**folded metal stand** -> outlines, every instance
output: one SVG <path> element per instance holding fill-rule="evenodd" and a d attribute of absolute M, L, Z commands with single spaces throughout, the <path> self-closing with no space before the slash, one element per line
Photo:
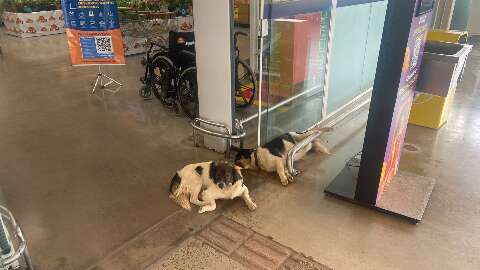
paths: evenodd
<path fill-rule="evenodd" d="M 101 65 L 98 66 L 98 71 L 96 80 L 95 80 L 93 88 L 91 94 L 95 93 L 97 86 L 100 86 L 100 88 L 105 88 L 113 84 L 115 84 L 118 86 L 122 86 L 123 84 L 108 76 L 103 73 L 101 69 Z M 106 79 L 106 83 L 104 83 L 104 79 Z"/>

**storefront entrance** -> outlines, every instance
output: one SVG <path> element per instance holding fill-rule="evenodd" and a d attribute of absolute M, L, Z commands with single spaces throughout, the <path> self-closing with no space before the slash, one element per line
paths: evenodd
<path fill-rule="evenodd" d="M 250 52 L 242 55 L 257 56 L 254 60 L 250 58 L 250 65 L 257 75 L 257 88 L 254 106 L 235 110 L 235 116 L 247 129 L 247 142 L 252 145 L 262 144 L 283 133 L 291 131 L 303 131 L 315 125 L 349 113 L 354 108 L 367 104 L 371 94 L 387 5 L 387 1 L 312 1 L 252 1 L 250 3 L 250 16 L 258 14 L 257 18 L 250 18 Z M 251 36 L 259 32 L 258 40 Z"/>

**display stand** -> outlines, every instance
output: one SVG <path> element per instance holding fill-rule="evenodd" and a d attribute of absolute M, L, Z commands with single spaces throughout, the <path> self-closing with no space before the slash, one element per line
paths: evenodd
<path fill-rule="evenodd" d="M 97 86 L 100 86 L 100 88 L 105 88 L 113 84 L 115 84 L 118 86 L 122 86 L 122 83 L 119 82 L 112 78 L 107 75 L 104 74 L 101 69 L 101 65 L 98 65 L 98 71 L 97 76 L 92 89 L 92 94 L 96 92 Z M 103 81 L 105 78 L 107 81 L 104 85 Z"/>
<path fill-rule="evenodd" d="M 362 154 L 360 163 L 356 165 L 348 164 L 326 189 L 325 193 L 382 211 L 404 217 L 415 223 L 421 221 L 435 183 L 434 179 L 406 172 L 397 172 L 411 107 L 413 102 L 415 89 L 432 12 L 434 1 L 420 0 L 403 0 L 401 1 L 389 1 L 386 16 L 373 91 Z"/>

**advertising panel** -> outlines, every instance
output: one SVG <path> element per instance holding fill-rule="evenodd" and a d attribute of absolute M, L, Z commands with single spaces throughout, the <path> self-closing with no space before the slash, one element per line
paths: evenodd
<path fill-rule="evenodd" d="M 425 8 L 431 7 L 430 0 L 417 0 L 415 15 L 412 21 L 410 34 L 404 60 L 397 98 L 390 128 L 388 141 L 384 159 L 377 197 L 377 202 L 379 201 L 383 192 L 397 172 L 402 148 L 406 132 L 410 112 L 414 97 L 414 93 L 422 60 L 423 53 L 432 13 L 427 11 L 432 10 Z"/>
<path fill-rule="evenodd" d="M 72 63 L 74 65 L 88 65 L 92 64 L 96 65 L 107 64 L 125 64 L 124 51 L 118 16 L 117 6 L 115 1 L 103 0 L 62 0 L 62 5 L 64 13 L 66 31 L 69 45 Z"/>

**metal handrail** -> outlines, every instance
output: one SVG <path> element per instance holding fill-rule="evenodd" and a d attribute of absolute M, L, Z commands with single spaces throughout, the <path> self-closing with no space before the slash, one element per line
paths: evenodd
<path fill-rule="evenodd" d="M 191 123 L 193 130 L 193 136 L 194 146 L 198 148 L 197 137 L 197 131 L 212 136 L 221 138 L 226 139 L 227 143 L 225 154 L 225 158 L 229 158 L 232 141 L 240 141 L 242 147 L 243 144 L 243 139 L 246 135 L 246 133 L 243 129 L 242 123 L 236 120 L 236 128 L 242 133 L 238 134 L 232 134 L 228 126 L 222 123 L 217 122 L 200 118 L 195 118 Z M 200 125 L 203 124 L 223 129 L 223 132 L 220 132 L 207 129 Z"/>
<path fill-rule="evenodd" d="M 19 240 L 19 245 L 15 252 L 11 255 L 5 258 L 1 258 L 0 261 L 1 266 L 8 266 L 13 263 L 19 260 L 23 254 L 26 263 L 29 270 L 34 270 L 32 262 L 28 252 L 26 241 L 23 235 L 23 233 L 20 227 L 17 223 L 11 211 L 5 207 L 0 205 L 0 215 L 8 220 L 11 224 L 15 231 L 16 236 Z"/>
<path fill-rule="evenodd" d="M 294 168 L 294 159 L 297 152 L 301 150 L 320 136 L 325 132 L 319 131 L 309 136 L 305 139 L 298 143 L 292 148 L 289 151 L 287 155 L 287 168 L 289 173 L 293 176 L 297 176 L 300 172 Z M 353 113 L 359 110 L 365 106 L 370 103 L 370 98 L 369 98 L 351 109 L 337 116 L 333 115 L 333 117 L 325 119 L 325 120 L 318 123 L 313 127 L 308 129 L 309 130 L 315 127 L 322 126 L 334 126 Z"/>
<path fill-rule="evenodd" d="M 286 99 L 280 102 L 265 110 L 263 110 L 260 114 L 262 116 L 267 113 L 270 113 L 283 106 L 286 104 L 290 103 L 297 99 L 302 97 L 313 92 L 319 91 L 318 92 L 318 93 L 322 93 L 323 95 L 321 87 L 317 86 L 313 87 L 308 89 L 300 93 Z M 257 113 L 254 114 L 246 118 L 241 120 L 241 123 L 244 124 L 252 120 L 256 119 L 259 115 L 258 111 Z"/>
<path fill-rule="evenodd" d="M 224 133 L 220 133 L 212 131 L 209 132 L 215 133 L 210 135 L 214 136 L 214 134 L 217 134 L 219 136 L 226 135 L 230 135 L 230 131 L 228 127 L 224 124 L 217 122 L 212 121 L 200 118 L 195 118 L 192 122 L 191 124 L 193 128 L 198 130 L 201 131 L 202 129 L 200 125 L 201 123 L 216 127 L 223 128 L 223 129 L 225 132 Z"/>

